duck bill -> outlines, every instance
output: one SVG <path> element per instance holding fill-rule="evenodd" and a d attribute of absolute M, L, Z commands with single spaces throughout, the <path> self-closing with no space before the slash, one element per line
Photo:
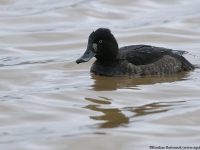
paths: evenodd
<path fill-rule="evenodd" d="M 92 50 L 91 48 L 87 48 L 87 49 L 83 55 L 78 59 L 76 61 L 77 64 L 85 62 L 87 62 L 95 56 L 95 54 Z"/>

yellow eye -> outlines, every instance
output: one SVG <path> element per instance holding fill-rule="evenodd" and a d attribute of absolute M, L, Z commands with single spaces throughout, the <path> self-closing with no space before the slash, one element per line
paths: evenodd
<path fill-rule="evenodd" d="M 99 40 L 99 43 L 102 43 L 102 40 Z"/>

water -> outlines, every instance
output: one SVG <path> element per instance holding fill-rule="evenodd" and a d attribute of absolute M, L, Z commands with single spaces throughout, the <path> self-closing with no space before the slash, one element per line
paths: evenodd
<path fill-rule="evenodd" d="M 85 150 L 102 149 L 107 150 L 113 149 L 117 150 L 150 149 L 149 146 L 199 146 L 200 136 L 200 122 L 199 118 L 200 112 L 200 69 L 189 72 L 160 77 L 111 77 L 90 76 L 89 71 L 94 59 L 87 63 L 76 65 L 75 60 L 81 56 L 86 48 L 88 37 L 90 33 L 100 27 L 110 27 L 120 46 L 135 44 L 147 44 L 189 51 L 189 53 L 184 56 L 194 64 L 200 64 L 200 25 L 200 0 L 180 0 L 160 1 L 156 0 L 146 1 L 131 0 L 121 1 L 96 1 L 76 0 L 72 1 L 56 0 L 39 0 L 35 1 L 27 0 L 0 0 L 0 146 L 2 150 L 13 149 L 18 150 L 46 149 L 50 150 L 61 149 Z"/>

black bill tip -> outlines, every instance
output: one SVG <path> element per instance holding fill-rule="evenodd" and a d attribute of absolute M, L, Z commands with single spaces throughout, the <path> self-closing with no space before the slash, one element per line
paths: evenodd
<path fill-rule="evenodd" d="M 77 65 L 78 64 L 82 62 L 81 58 L 80 58 L 76 60 Z"/>

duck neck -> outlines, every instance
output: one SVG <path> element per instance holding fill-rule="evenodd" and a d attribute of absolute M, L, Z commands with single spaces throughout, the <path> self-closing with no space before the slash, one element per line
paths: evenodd
<path fill-rule="evenodd" d="M 97 60 L 99 63 L 104 64 L 111 64 L 115 62 L 119 59 L 119 56 L 115 56 L 117 57 L 114 57 L 108 60 L 104 60 L 100 59 L 101 60 L 97 59 Z"/>
<path fill-rule="evenodd" d="M 109 50 L 105 50 L 104 52 L 97 55 L 96 54 L 96 59 L 100 62 L 111 62 L 115 61 L 118 57 L 118 48 L 117 50 L 115 49 L 111 49 Z"/>

